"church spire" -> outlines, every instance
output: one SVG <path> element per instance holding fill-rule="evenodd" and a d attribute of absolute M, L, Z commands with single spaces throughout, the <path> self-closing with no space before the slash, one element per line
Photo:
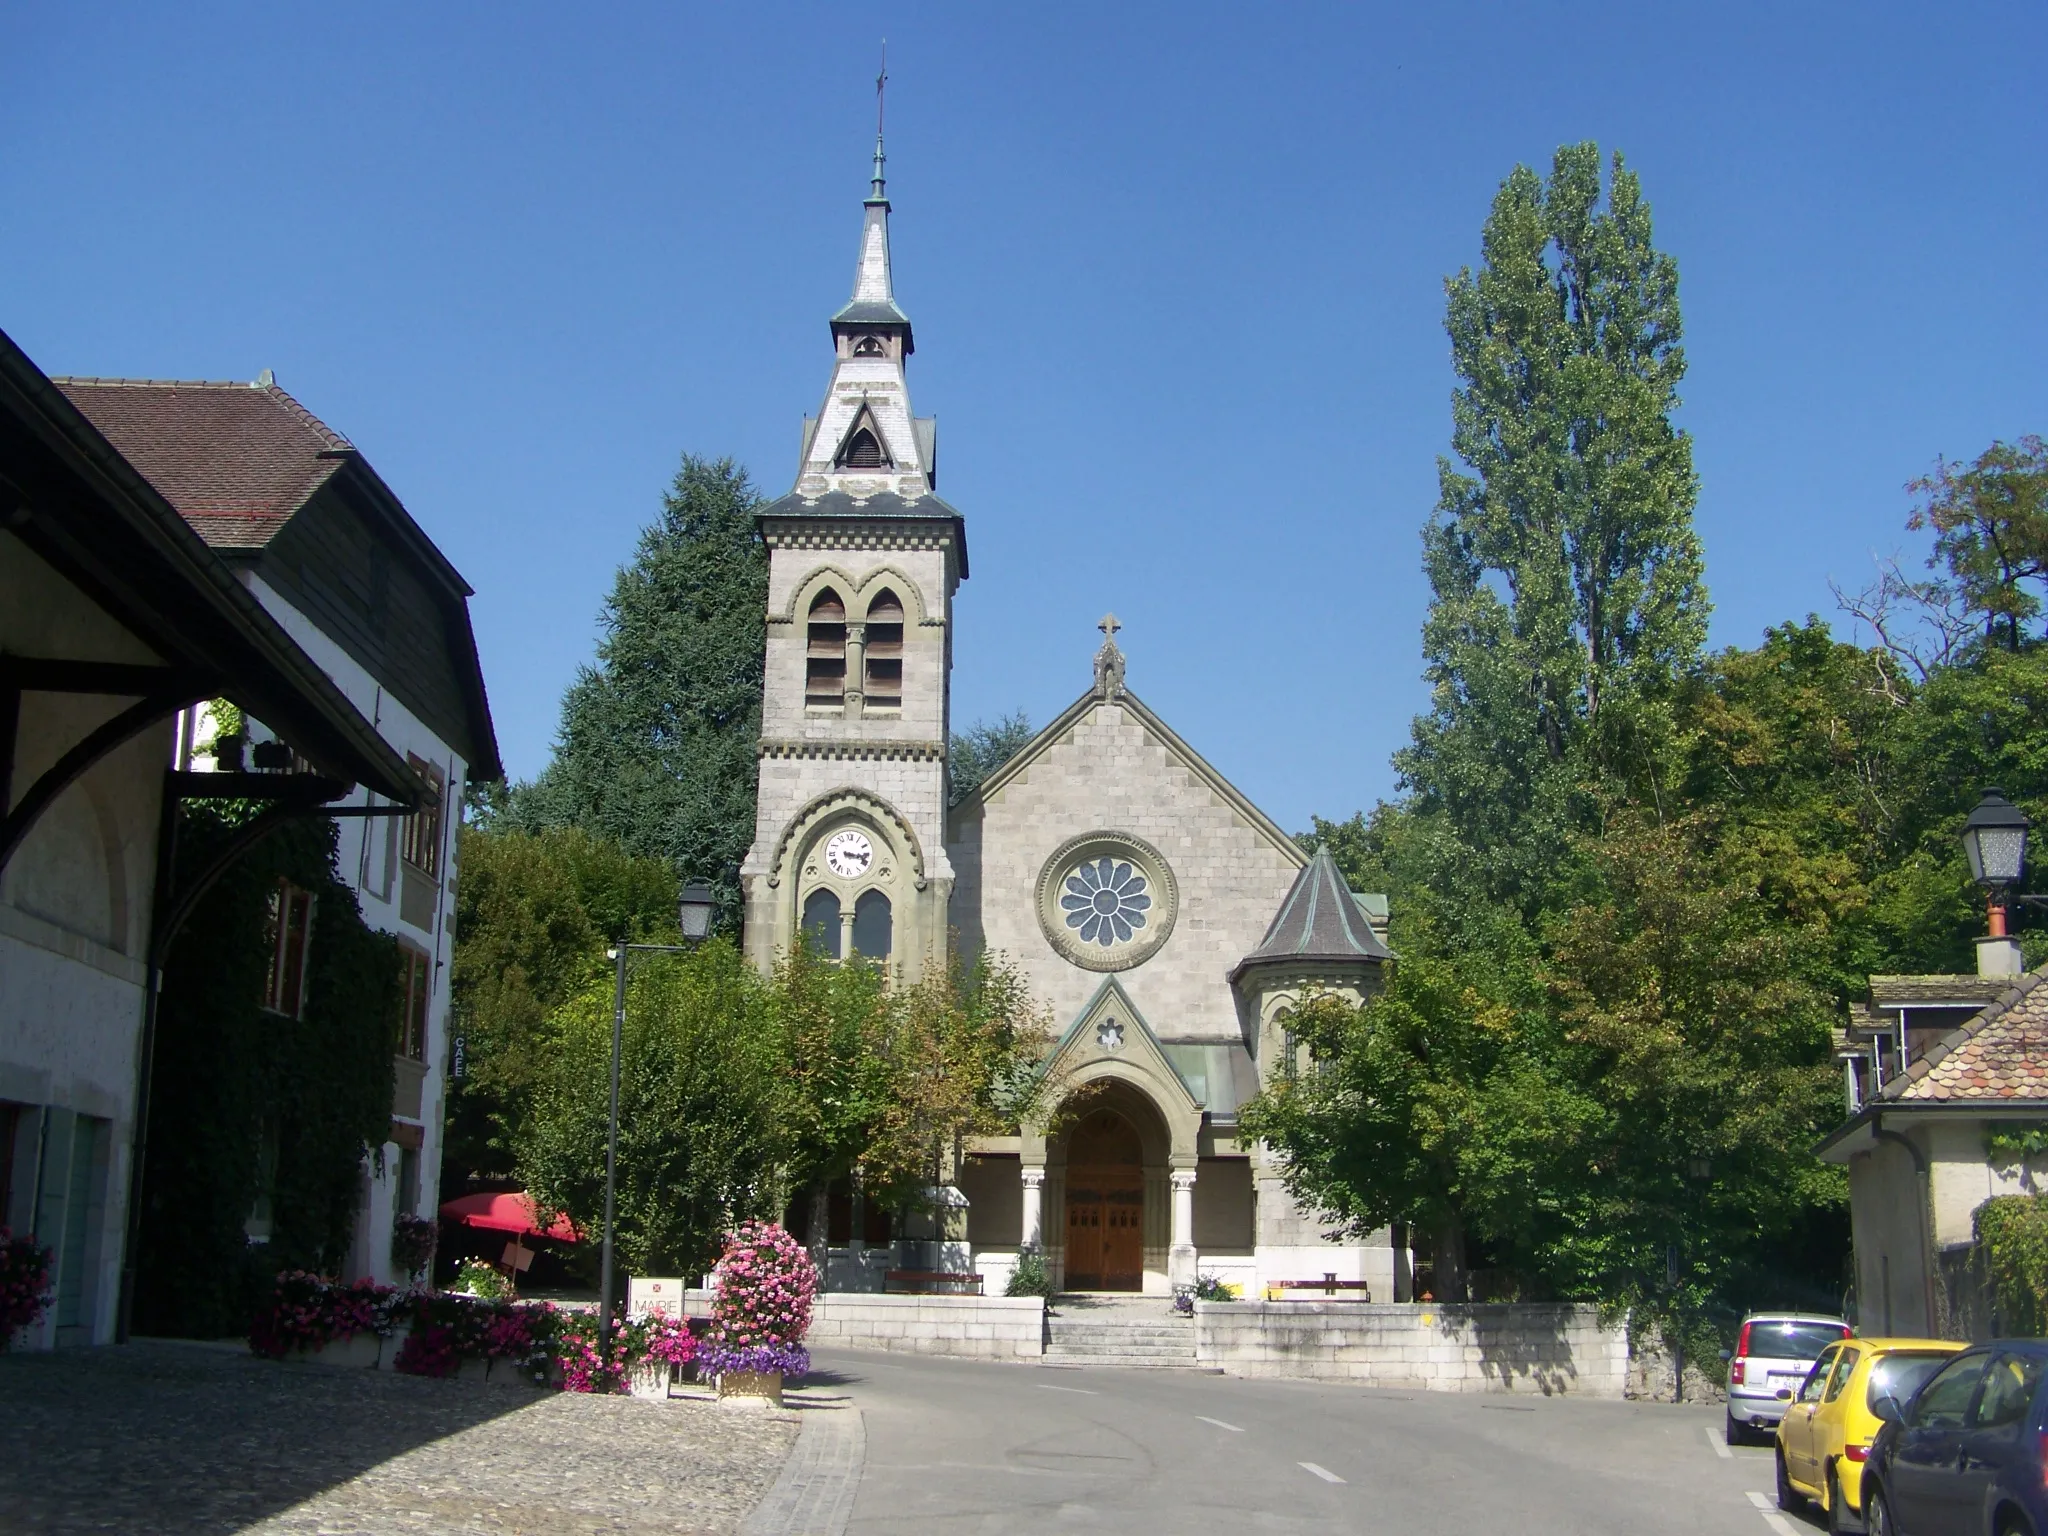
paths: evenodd
<path fill-rule="evenodd" d="M 835 355 L 833 375 L 818 415 L 806 420 L 803 455 L 794 494 L 806 500 L 840 492 L 863 504 L 879 495 L 915 502 L 935 488 L 936 422 L 912 416 L 904 362 L 914 349 L 910 320 L 896 302 L 891 268 L 882 109 L 886 70 L 877 78 L 877 133 L 870 193 L 864 201 L 862 234 L 852 296 L 831 318 Z"/>

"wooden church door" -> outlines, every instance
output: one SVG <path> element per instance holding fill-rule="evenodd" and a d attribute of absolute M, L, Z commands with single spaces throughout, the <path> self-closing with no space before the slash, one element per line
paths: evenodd
<path fill-rule="evenodd" d="M 1135 1291 L 1142 1289 L 1144 1188 L 1141 1147 L 1134 1127 L 1114 1110 L 1100 1110 L 1088 1116 L 1069 1141 L 1066 1199 L 1065 1289 Z"/>

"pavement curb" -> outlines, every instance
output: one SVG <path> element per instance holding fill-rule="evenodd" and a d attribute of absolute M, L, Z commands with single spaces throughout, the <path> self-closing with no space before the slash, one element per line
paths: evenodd
<path fill-rule="evenodd" d="M 773 1485 L 740 1527 L 741 1536 L 843 1536 L 849 1522 L 864 1465 L 866 1432 L 858 1407 L 805 1409 L 799 1438 Z"/>

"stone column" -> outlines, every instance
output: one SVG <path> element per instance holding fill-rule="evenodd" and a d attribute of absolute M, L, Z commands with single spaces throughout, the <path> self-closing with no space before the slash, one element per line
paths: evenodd
<path fill-rule="evenodd" d="M 853 623 L 847 626 L 845 654 L 847 667 L 844 700 L 844 719 L 860 718 L 863 710 L 865 685 L 864 671 L 865 659 L 865 624 Z"/>
<path fill-rule="evenodd" d="M 1027 1166 L 1022 1169 L 1022 1214 L 1020 1250 L 1043 1249 L 1042 1230 L 1042 1192 L 1045 1179 L 1045 1169 L 1041 1166 Z"/>
<path fill-rule="evenodd" d="M 1174 1286 L 1193 1285 L 1197 1276 L 1198 1256 L 1192 1238 L 1193 1212 L 1193 1193 L 1197 1175 L 1193 1169 L 1177 1170 L 1171 1172 L 1172 1196 L 1171 1245 L 1169 1252 L 1169 1279 Z"/>

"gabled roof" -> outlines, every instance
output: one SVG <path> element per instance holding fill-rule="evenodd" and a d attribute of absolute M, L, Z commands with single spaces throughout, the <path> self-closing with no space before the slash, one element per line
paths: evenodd
<path fill-rule="evenodd" d="M 409 768 L 160 493 L 8 338 L 0 332 L 0 481 L 15 499 L 9 530 L 164 658 L 274 727 L 320 768 L 409 805 L 417 802 L 421 787 Z"/>
<path fill-rule="evenodd" d="M 474 592 L 357 449 L 274 382 L 267 370 L 256 383 L 61 377 L 52 381 L 214 550 L 235 559 L 257 559 L 317 493 L 334 481 L 367 508 L 390 548 L 407 556 L 438 596 L 462 696 L 470 774 L 477 780 L 496 780 L 503 772 L 466 601 Z"/>
<path fill-rule="evenodd" d="M 1319 847 L 1288 892 L 1259 946 L 1241 960 L 1230 976 L 1233 983 L 1248 969 L 1264 964 L 1313 963 L 1351 965 L 1376 964 L 1394 957 L 1377 936 L 1326 847 Z"/>
<path fill-rule="evenodd" d="M 953 809 L 955 816 L 965 807 L 985 802 L 1055 746 L 1068 730 L 1099 705 L 1113 704 L 1129 711 L 1155 740 L 1298 866 L 1309 862 L 1297 843 L 1127 688 L 1107 697 L 1092 689 L 1082 695 Z"/>
<path fill-rule="evenodd" d="M 52 381 L 215 548 L 262 548 L 354 452 L 353 446 L 272 381 L 254 383 L 57 377 Z"/>
<path fill-rule="evenodd" d="M 1903 1104 L 2009 1100 L 2048 1101 L 2048 984 L 2048 966 L 2019 977 L 1999 998 L 1971 1020 L 1942 1039 L 1883 1089 L 1880 1099 Z"/>

